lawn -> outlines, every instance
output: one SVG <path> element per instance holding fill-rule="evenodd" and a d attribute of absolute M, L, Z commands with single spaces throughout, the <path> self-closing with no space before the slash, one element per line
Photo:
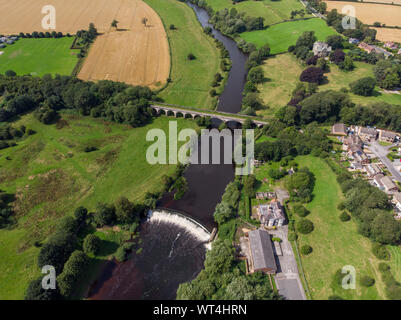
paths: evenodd
<path fill-rule="evenodd" d="M 141 128 L 136 128 L 73 114 L 63 113 L 64 127 L 56 124 L 47 126 L 40 123 L 31 115 L 25 116 L 14 125 L 24 125 L 37 133 L 20 141 L 17 146 L 2 150 L 0 160 L 0 189 L 12 193 L 17 192 L 17 200 L 15 204 L 18 220 L 18 228 L 11 230 L 0 230 L 0 299 L 22 299 L 29 280 L 37 276 L 36 257 L 38 249 L 33 246 L 36 241 L 43 241 L 53 231 L 58 219 L 67 214 L 72 214 L 76 207 L 83 205 L 93 212 L 98 202 L 113 203 L 119 196 L 124 196 L 133 201 L 138 201 L 144 198 L 145 192 L 161 190 L 161 175 L 171 173 L 174 169 L 175 165 L 150 165 L 146 160 L 146 151 L 151 142 L 147 142 L 145 138 L 148 131 L 153 128 L 161 129 L 168 133 L 168 117 L 156 118 L 153 123 Z M 195 121 L 178 119 L 178 128 L 196 128 Z M 86 146 L 94 146 L 99 150 L 89 153 L 83 152 Z"/>
<path fill-rule="evenodd" d="M 272 54 L 287 52 L 289 46 L 294 45 L 301 34 L 306 31 L 315 31 L 315 34 L 319 40 L 325 40 L 330 35 L 336 34 L 336 31 L 328 26 L 324 21 L 318 18 L 307 19 L 309 20 L 284 22 L 270 27 L 264 30 L 245 32 L 239 36 L 248 42 L 253 43 L 258 47 L 268 44 L 270 46 Z"/>
<path fill-rule="evenodd" d="M 221 9 L 228 8 L 228 9 L 235 8 L 239 12 L 244 12 L 248 15 L 254 17 L 261 17 L 265 18 L 265 25 L 270 25 L 290 18 L 291 11 L 305 9 L 302 5 L 298 0 L 285 0 L 273 1 L 269 0 L 257 1 L 243 1 L 238 3 L 234 5 L 231 0 L 206 0 L 206 3 L 210 6 L 216 11 L 223 10 Z M 311 16 L 306 14 L 305 17 Z M 299 16 L 295 17 L 299 19 Z"/>
<path fill-rule="evenodd" d="M 308 244 L 312 246 L 313 252 L 307 256 L 302 256 L 302 263 L 311 293 L 314 299 L 327 299 L 330 295 L 335 294 L 347 299 L 385 299 L 384 285 L 379 274 L 378 265 L 380 261 L 371 253 L 371 241 L 357 233 L 357 225 L 353 220 L 346 222 L 341 222 L 339 216 L 341 212 L 337 209 L 337 205 L 344 199 L 335 175 L 323 159 L 308 156 L 296 157 L 300 167 L 307 167 L 314 173 L 316 180 L 312 202 L 305 206 L 312 212 L 308 217 L 314 224 L 314 231 L 307 235 L 299 234 L 298 247 Z M 337 270 L 346 265 L 355 266 L 357 281 L 356 290 L 346 290 L 332 285 L 333 276 Z M 376 284 L 369 288 L 362 287 L 359 283 L 359 278 L 364 275 L 368 275 L 376 279 Z"/>
<path fill-rule="evenodd" d="M 211 84 L 217 72 L 221 72 L 220 67 L 220 53 L 212 37 L 206 35 L 196 17 L 195 13 L 189 6 L 182 2 L 175 0 L 145 0 L 160 16 L 163 21 L 169 39 L 170 49 L 172 57 L 171 83 L 160 93 L 160 97 L 164 99 L 167 103 L 185 106 L 197 107 L 205 109 L 213 109 L 216 105 L 218 99 L 210 97 L 209 92 L 212 89 Z M 196 60 L 188 60 L 187 56 L 190 52 L 196 56 Z M 171 24 L 174 24 L 175 30 L 169 28 Z"/>
<path fill-rule="evenodd" d="M 23 75 L 28 74 L 40 76 L 47 74 L 51 74 L 70 75 L 72 72 L 78 60 L 76 54 L 78 50 L 69 50 L 74 38 L 65 37 L 56 39 L 51 38 L 33 39 L 20 39 L 12 45 L 8 45 L 7 47 L 0 50 L 5 52 L 0 57 L 0 74 L 8 70 L 13 70 L 19 75 Z"/>
<path fill-rule="evenodd" d="M 374 65 L 369 64 L 362 62 L 354 62 L 355 66 L 355 69 L 351 71 L 346 71 L 340 70 L 335 64 L 330 64 L 330 73 L 326 73 L 328 83 L 320 86 L 320 91 L 327 90 L 340 90 L 341 88 L 345 88 L 349 90 L 349 84 L 361 78 L 366 77 L 374 77 Z M 350 96 L 353 102 L 364 105 L 371 103 L 380 102 L 386 102 L 392 104 L 397 104 L 401 105 L 401 95 L 397 94 L 390 94 L 380 93 L 381 88 L 377 87 L 376 88 L 373 96 L 367 97 L 360 96 L 350 93 Z"/>
<path fill-rule="evenodd" d="M 266 81 L 258 86 L 260 96 L 268 107 L 257 111 L 257 114 L 261 115 L 266 118 L 272 117 L 279 108 L 286 105 L 290 101 L 292 92 L 299 81 L 299 76 L 304 68 L 300 62 L 291 54 L 287 53 L 274 56 L 267 59 L 262 66 L 266 79 Z M 332 90 L 338 91 L 343 88 L 349 89 L 349 84 L 363 77 L 374 77 L 373 70 L 374 66 L 363 62 L 355 62 L 355 69 L 352 71 L 345 71 L 341 70 L 334 64 L 330 64 L 330 72 L 325 74 L 327 78 L 326 83 L 319 86 L 319 91 Z M 368 97 L 359 96 L 349 92 L 349 96 L 353 102 L 365 105 L 377 102 L 385 102 L 401 105 L 401 95 L 393 94 L 383 94 L 379 92 L 380 88 L 376 87 L 374 96 Z"/>
<path fill-rule="evenodd" d="M 265 62 L 262 66 L 267 81 L 259 85 L 258 88 L 260 96 L 268 108 L 257 111 L 257 113 L 265 117 L 273 116 L 276 111 L 281 107 L 285 106 L 291 100 L 291 94 L 299 81 L 299 76 L 303 69 L 299 62 L 297 61 L 296 57 L 291 54 L 284 54 L 271 57 L 265 61 Z"/>

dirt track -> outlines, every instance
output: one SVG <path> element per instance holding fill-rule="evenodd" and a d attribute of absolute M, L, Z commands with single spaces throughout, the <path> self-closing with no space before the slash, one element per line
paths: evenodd
<path fill-rule="evenodd" d="M 157 14 L 141 0 L 12 0 L 0 0 L 0 12 L 7 12 L 0 20 L 0 34 L 17 34 L 21 32 L 46 31 L 42 29 L 41 22 L 44 16 L 41 12 L 43 5 L 53 5 L 56 9 L 56 31 L 74 34 L 78 30 L 88 28 L 89 23 L 93 22 L 101 34 L 93 45 L 78 77 L 85 80 L 97 80 L 106 79 L 124 82 L 135 85 L 147 85 L 153 87 L 161 86 L 168 78 L 170 67 L 170 57 L 167 38 L 162 22 Z M 118 27 L 120 31 L 111 30 L 110 25 L 114 18 L 119 22 Z M 145 16 L 148 20 L 146 28 L 141 21 Z"/>

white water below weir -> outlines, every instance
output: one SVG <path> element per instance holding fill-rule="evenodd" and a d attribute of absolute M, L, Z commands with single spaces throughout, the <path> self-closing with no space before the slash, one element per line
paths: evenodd
<path fill-rule="evenodd" d="M 209 242 L 211 237 L 211 233 L 203 226 L 198 222 L 189 217 L 174 211 L 170 211 L 166 209 L 156 209 L 154 210 L 149 210 L 147 220 L 151 222 L 160 223 L 173 224 L 182 228 L 197 238 L 200 242 L 204 243 L 205 247 L 209 250 L 211 249 L 211 245 Z"/>

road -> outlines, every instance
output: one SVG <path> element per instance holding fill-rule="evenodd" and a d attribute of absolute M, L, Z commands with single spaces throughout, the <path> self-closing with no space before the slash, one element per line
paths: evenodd
<path fill-rule="evenodd" d="M 394 179 L 398 181 L 399 182 L 401 182 L 401 173 L 397 170 L 393 166 L 391 161 L 387 158 L 387 154 L 389 153 L 389 146 L 386 147 L 382 146 L 376 140 L 371 142 L 369 148 L 381 161 L 387 168 L 392 175 Z"/>
<path fill-rule="evenodd" d="M 297 264 L 292 247 L 288 239 L 288 227 L 284 226 L 278 230 L 270 231 L 268 232 L 282 239 L 281 246 L 283 256 L 277 256 L 278 258 L 276 262 L 278 267 L 278 271 L 275 277 L 275 281 L 280 295 L 284 296 L 287 300 L 305 300 L 307 299 L 300 279 Z"/>

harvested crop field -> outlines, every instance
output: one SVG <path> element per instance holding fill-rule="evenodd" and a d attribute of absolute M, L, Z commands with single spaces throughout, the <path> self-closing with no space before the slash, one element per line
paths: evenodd
<path fill-rule="evenodd" d="M 381 41 L 390 41 L 401 42 L 401 29 L 383 28 L 375 28 L 376 31 L 377 29 L 377 33 L 376 38 L 380 40 Z"/>
<path fill-rule="evenodd" d="M 56 9 L 56 30 L 61 32 L 74 34 L 78 30 L 88 28 L 89 23 L 93 22 L 101 34 L 92 46 L 88 55 L 77 77 L 84 80 L 100 80 L 105 79 L 124 82 L 133 85 L 145 85 L 153 88 L 164 85 L 169 75 L 170 65 L 170 56 L 167 37 L 163 24 L 156 12 L 141 0 L 68 0 L 38 0 L 34 1 L 18 0 L 11 2 L 7 0 L 0 0 L 0 12 L 8 12 L 0 21 L 0 34 L 16 34 L 23 32 L 44 31 L 41 27 L 41 22 L 44 16 L 41 12 L 43 5 L 53 5 Z M 118 31 L 113 30 L 110 26 L 114 19 L 118 21 Z M 142 22 L 142 18 L 147 18 L 146 27 Z"/>
<path fill-rule="evenodd" d="M 352 2 L 346 1 L 326 1 L 327 5 L 327 10 L 337 9 L 341 14 L 343 6 L 353 6 L 355 9 L 356 18 L 367 24 L 373 25 L 374 22 L 378 22 L 386 24 L 388 26 L 401 26 L 401 6 L 396 6 L 383 4 L 361 3 Z"/>

